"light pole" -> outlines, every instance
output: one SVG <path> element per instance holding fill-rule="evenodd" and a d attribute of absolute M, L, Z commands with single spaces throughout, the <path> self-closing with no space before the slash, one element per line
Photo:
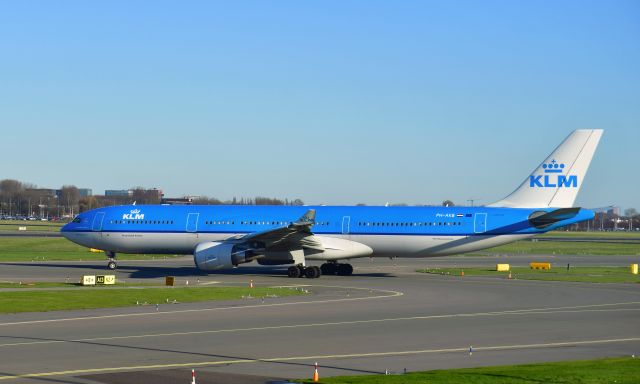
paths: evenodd
<path fill-rule="evenodd" d="M 483 199 L 473 198 L 468 198 L 470 199 L 465 200 L 469 202 L 471 207 L 474 207 L 475 200 L 476 201 L 482 200 Z"/>

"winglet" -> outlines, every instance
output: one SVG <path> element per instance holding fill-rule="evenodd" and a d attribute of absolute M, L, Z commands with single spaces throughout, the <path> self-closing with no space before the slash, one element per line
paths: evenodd
<path fill-rule="evenodd" d="M 307 212 L 296 221 L 293 224 L 297 226 L 309 225 L 313 225 L 315 222 L 316 210 L 314 209 L 309 209 Z"/>

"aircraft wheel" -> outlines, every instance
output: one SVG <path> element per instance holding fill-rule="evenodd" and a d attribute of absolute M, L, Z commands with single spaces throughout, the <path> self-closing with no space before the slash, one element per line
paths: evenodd
<path fill-rule="evenodd" d="M 306 277 L 309 278 L 319 278 L 321 274 L 321 269 L 318 267 L 316 266 L 306 267 Z"/>
<path fill-rule="evenodd" d="M 306 268 L 302 266 L 297 266 L 299 273 L 298 277 L 303 278 L 301 277 L 305 277 L 307 272 L 307 268 Z"/>
<path fill-rule="evenodd" d="M 321 265 L 321 271 L 322 275 L 335 275 L 337 271 L 337 267 L 336 263 L 325 263 Z"/>
<path fill-rule="evenodd" d="M 352 264 L 339 264 L 337 270 L 337 274 L 340 276 L 351 276 L 353 272 L 353 267 L 350 265 Z"/>
<path fill-rule="evenodd" d="M 290 268 L 289 266 L 287 273 L 288 273 L 288 277 L 292 278 L 296 278 L 300 277 L 301 271 L 299 267 L 295 266 L 291 266 Z"/>
<path fill-rule="evenodd" d="M 111 270 L 115 270 L 117 267 L 117 265 L 115 261 L 109 261 L 107 265 L 107 268 Z"/>

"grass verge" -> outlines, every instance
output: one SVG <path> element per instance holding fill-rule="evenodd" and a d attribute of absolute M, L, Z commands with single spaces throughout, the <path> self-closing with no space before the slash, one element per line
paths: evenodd
<path fill-rule="evenodd" d="M 82 289 L 64 290 L 48 290 L 10 291 L 0 292 L 0 313 L 39 312 L 82 309 L 109 308 L 142 305 L 152 305 L 159 304 L 225 300 L 233 300 L 250 297 L 255 298 L 282 297 L 302 294 L 299 290 L 284 288 L 213 287 L 165 288 L 130 288 L 126 289 L 114 287 L 86 287 Z"/>
<path fill-rule="evenodd" d="M 0 241 L 0 262 L 51 261 L 105 260 L 104 253 L 92 253 L 86 248 L 73 243 L 63 238 L 55 237 L 2 237 Z M 513 243 L 489 249 L 476 255 L 497 254 L 565 254 L 576 255 L 580 254 L 591 255 L 640 255 L 640 245 L 615 243 L 597 242 L 524 241 Z M 132 254 L 119 254 L 118 259 L 123 260 L 137 260 L 170 258 L 174 255 Z M 552 232 L 553 235 L 564 235 L 566 232 Z M 575 232 L 584 236 L 582 232 Z M 605 234 L 606 232 L 594 234 Z"/>
<path fill-rule="evenodd" d="M 632 358 L 613 358 L 594 360 L 561 362 L 506 366 L 485 367 L 462 369 L 438 370 L 392 375 L 340 376 L 320 379 L 320 383 L 331 384 L 410 384 L 414 383 L 481 384 L 528 384 L 551 383 L 574 384 L 602 384 L 606 383 L 627 384 L 640 383 L 640 358 Z M 302 383 L 311 383 L 312 381 L 298 380 Z"/>
<path fill-rule="evenodd" d="M 505 254 L 509 253 L 518 254 L 546 254 L 553 255 L 557 254 L 566 255 L 640 255 L 640 245 L 636 244 L 612 243 L 592 241 L 593 242 L 573 242 L 551 241 L 536 241 L 524 240 L 488 249 L 485 252 Z"/>
<path fill-rule="evenodd" d="M 104 253 L 90 253 L 88 248 L 78 245 L 64 238 L 54 237 L 4 237 L 0 239 L 0 262 L 50 261 L 106 260 Z M 134 260 L 157 259 L 170 258 L 174 255 L 132 254 L 118 254 L 118 260 Z"/>
<path fill-rule="evenodd" d="M 629 267 L 571 267 L 568 271 L 565 266 L 556 267 L 552 265 L 552 270 L 537 270 L 526 267 L 511 267 L 512 279 L 557 281 L 587 282 L 596 283 L 636 283 L 640 282 L 640 275 L 632 275 Z M 456 276 L 461 276 L 463 270 L 466 276 L 487 276 L 499 278 L 507 278 L 510 272 L 498 272 L 494 269 L 484 268 L 439 268 L 437 269 L 424 269 L 418 270 L 418 272 Z"/>
<path fill-rule="evenodd" d="M 549 232 L 539 235 L 539 237 L 544 237 L 549 238 L 549 237 L 572 238 L 581 238 L 604 239 L 630 239 L 634 240 L 636 239 L 640 239 L 640 231 L 634 231 L 630 232 L 626 231 L 611 231 L 607 232 L 603 231 L 565 231 L 559 230 Z"/>
<path fill-rule="evenodd" d="M 51 282 L 32 282 L 28 281 L 12 282 L 2 281 L 4 282 L 0 282 L 0 289 L 11 288 L 9 289 L 24 288 L 28 288 L 32 289 L 35 288 L 39 289 L 56 288 L 73 288 L 84 287 L 79 283 Z M 106 286 L 106 288 L 123 287 L 137 287 L 162 286 L 161 284 L 155 283 L 133 283 L 117 282 L 112 285 Z M 102 286 L 98 286 L 99 289 Z"/>
<path fill-rule="evenodd" d="M 51 232 L 59 232 L 61 227 L 67 223 L 52 222 L 30 221 L 0 221 L 0 231 L 7 232 L 11 232 L 24 233 L 18 229 L 21 227 L 26 227 L 26 231 Z"/>

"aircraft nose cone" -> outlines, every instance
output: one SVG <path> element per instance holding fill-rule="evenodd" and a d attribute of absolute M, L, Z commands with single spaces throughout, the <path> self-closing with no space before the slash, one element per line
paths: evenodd
<path fill-rule="evenodd" d="M 60 230 L 61 235 L 67 239 L 69 239 L 69 235 L 68 237 L 69 232 L 69 228 L 70 224 L 65 224 Z"/>

